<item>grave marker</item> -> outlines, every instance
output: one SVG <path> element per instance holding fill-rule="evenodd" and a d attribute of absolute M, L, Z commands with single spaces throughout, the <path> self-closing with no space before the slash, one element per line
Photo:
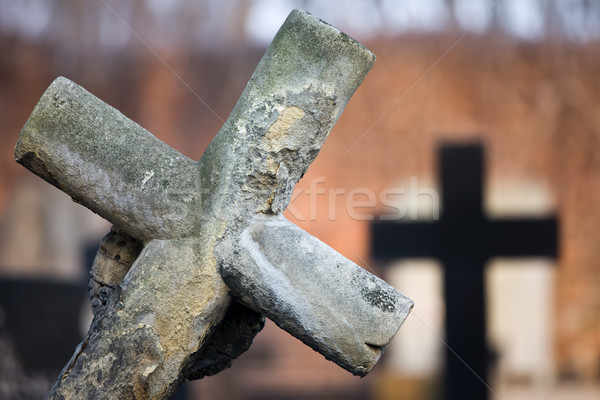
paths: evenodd
<path fill-rule="evenodd" d="M 317 155 L 325 139 L 350 98 L 374 62 L 373 53 L 337 29 L 297 9 L 290 14 L 257 67 L 234 110 L 198 163 L 184 156 L 68 79 L 58 78 L 44 94 L 23 129 L 15 150 L 16 160 L 143 244 L 143 249 L 120 284 L 111 293 L 100 317 L 96 316 L 87 338 L 81 343 L 47 398 L 169 398 L 194 365 L 194 355 L 201 352 L 235 300 L 261 313 L 323 355 L 353 373 L 364 377 L 373 367 L 411 309 L 413 303 L 388 284 L 369 273 L 282 217 L 295 185 Z M 118 253 L 111 260 L 121 261 Z"/>
<path fill-rule="evenodd" d="M 442 210 L 440 221 L 415 223 L 376 221 L 372 227 L 372 256 L 377 259 L 414 258 L 421 257 L 436 258 L 442 261 L 444 268 L 444 295 L 446 306 L 446 340 L 448 347 L 446 354 L 446 386 L 445 395 L 447 400 L 482 400 L 488 397 L 487 388 L 475 375 L 487 383 L 488 352 L 486 345 L 484 270 L 486 262 L 492 257 L 557 257 L 557 222 L 556 218 L 536 219 L 514 219 L 488 220 L 484 213 L 482 204 L 483 146 L 476 144 L 468 145 L 442 146 L 440 153 L 440 175 L 442 191 Z"/>

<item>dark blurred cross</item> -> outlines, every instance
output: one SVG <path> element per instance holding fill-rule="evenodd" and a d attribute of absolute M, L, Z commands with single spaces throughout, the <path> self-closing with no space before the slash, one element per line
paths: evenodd
<path fill-rule="evenodd" d="M 446 381 L 445 399 L 450 400 L 482 400 L 488 397 L 487 378 L 488 351 L 486 343 L 484 269 L 486 262 L 493 257 L 557 257 L 557 221 L 554 217 L 543 219 L 513 219 L 489 220 L 483 212 L 482 199 L 483 149 L 480 144 L 464 145 L 442 146 L 440 154 L 440 170 L 442 193 L 442 215 L 439 221 L 411 223 L 383 221 L 376 221 L 372 227 L 372 254 L 375 259 L 390 259 L 424 257 L 440 259 L 445 267 L 444 286 L 446 309 Z"/>

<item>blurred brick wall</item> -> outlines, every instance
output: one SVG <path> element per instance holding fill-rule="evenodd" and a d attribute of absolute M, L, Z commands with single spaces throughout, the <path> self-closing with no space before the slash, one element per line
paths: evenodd
<path fill-rule="evenodd" d="M 326 178 L 320 189 L 342 189 L 369 188 L 375 193 L 416 176 L 425 181 L 435 181 L 435 152 L 441 141 L 482 140 L 487 145 L 487 185 L 515 178 L 531 178 L 547 182 L 556 199 L 561 235 L 555 310 L 555 351 L 559 374 L 589 381 L 600 378 L 600 245 L 600 81 L 596 78 L 600 67 L 600 44 L 592 43 L 582 47 L 549 43 L 537 46 L 483 37 L 464 40 L 440 61 L 440 57 L 452 44 L 454 39 L 440 35 L 429 37 L 406 37 L 367 44 L 378 55 L 377 63 L 347 107 L 321 153 L 296 190 L 309 190 L 311 179 Z M 174 49 L 163 58 L 216 113 L 217 117 L 151 53 L 118 56 L 60 67 L 55 52 L 0 36 L 0 184 L 0 220 L 5 222 L 1 235 L 10 235 L 7 211 L 19 179 L 28 173 L 14 162 L 12 153 L 18 132 L 44 89 L 57 75 L 66 75 L 144 126 L 161 139 L 192 158 L 198 159 L 235 103 L 263 50 L 253 50 L 232 54 L 189 54 Z M 377 367 L 374 376 L 361 380 L 348 375 L 270 324 L 252 349 L 230 371 L 195 386 L 197 391 L 215 393 L 226 391 L 251 399 L 252 393 L 285 392 L 293 388 L 310 392 L 355 393 L 359 398 L 366 396 L 383 367 Z M 330 220 L 330 195 L 317 196 L 316 209 L 312 210 L 309 196 L 300 195 L 292 205 L 307 219 L 314 213 L 315 220 L 298 220 L 288 213 L 290 219 L 360 265 L 367 266 L 369 253 L 368 221 L 354 221 L 345 211 L 345 196 L 335 197 L 336 217 Z"/>

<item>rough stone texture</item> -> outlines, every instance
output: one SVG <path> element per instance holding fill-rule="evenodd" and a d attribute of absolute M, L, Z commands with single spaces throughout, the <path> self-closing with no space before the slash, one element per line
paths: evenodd
<path fill-rule="evenodd" d="M 234 301 L 229 308 L 223 320 L 216 329 L 209 342 L 196 354 L 192 355 L 193 361 L 193 365 L 185 380 L 193 380 L 213 375 L 231 366 L 232 362 L 250 347 L 253 339 L 264 326 L 265 320 L 263 316 Z"/>
<path fill-rule="evenodd" d="M 182 371 L 182 376 L 187 376 L 186 380 L 200 379 L 205 376 L 213 375 L 231 366 L 232 362 L 249 348 L 255 336 L 264 326 L 264 316 L 234 301 L 229 308 L 222 322 L 216 327 L 207 344 L 200 350 L 191 356 L 191 367 L 190 372 Z M 128 271 L 143 249 L 141 242 L 127 234 L 118 227 L 113 226 L 110 231 L 102 240 L 91 270 L 91 276 L 89 282 L 89 293 L 92 310 L 95 318 L 102 318 L 107 312 L 107 305 Z"/>
<path fill-rule="evenodd" d="M 117 227 L 113 226 L 110 231 L 102 240 L 91 269 L 91 274 L 88 285 L 88 289 L 92 311 L 95 316 L 104 310 L 113 292 L 122 281 L 132 265 L 139 255 L 143 247 L 141 242 L 127 234 Z"/>
<path fill-rule="evenodd" d="M 72 196 L 73 200 L 85 206 L 123 229 L 132 236 L 145 242 L 149 240 L 191 236 L 198 224 L 201 195 L 196 163 L 159 140 L 150 133 L 76 84 L 61 77 L 55 80 L 39 101 L 20 135 L 15 152 L 17 161 L 33 171 L 50 183 Z"/>
<path fill-rule="evenodd" d="M 93 321 L 89 333 L 63 371 L 48 398 L 169 398 L 184 378 L 212 374 L 247 347 L 237 336 L 251 336 L 262 324 L 262 317 L 232 309 L 218 334 L 218 329 L 232 303 L 230 294 L 260 314 L 267 314 L 285 329 L 354 374 L 363 375 L 370 370 L 403 321 L 413 303 L 389 286 L 277 216 L 286 208 L 295 184 L 313 161 L 342 110 L 374 62 L 373 54 L 349 37 L 307 13 L 296 10 L 290 14 L 255 71 L 234 110 L 199 162 L 185 157 L 68 79 L 58 78 L 43 95 L 23 129 L 15 150 L 16 160 L 143 243 L 144 248 L 122 280 L 107 297 L 104 313 Z M 277 253 L 284 251 L 299 255 L 296 263 Z M 212 357 L 220 348 L 226 358 Z M 239 332 L 231 332 L 230 325 L 241 327 Z M 232 341 L 231 348 L 217 344 Z"/>
<path fill-rule="evenodd" d="M 169 398 L 175 391 L 193 360 L 190 355 L 197 352 L 221 320 L 229 304 L 228 291 L 214 268 L 210 254 L 206 254 L 197 238 L 154 241 L 147 244 L 120 286 L 113 291 L 101 318 L 95 318 L 87 339 L 79 346 L 48 398 Z"/>
<path fill-rule="evenodd" d="M 290 15 L 275 37 L 253 74 L 237 104 L 223 127 L 208 148 L 200 161 L 204 188 L 218 191 L 218 203 L 212 205 L 213 212 L 235 224 L 237 230 L 247 223 L 247 219 L 258 213 L 281 213 L 287 206 L 295 184 L 303 175 L 318 153 L 330 131 L 352 95 L 374 63 L 375 57 L 368 49 L 333 27 L 306 13 L 295 10 Z"/>
<path fill-rule="evenodd" d="M 233 252 L 217 253 L 222 261 L 221 270 L 224 279 L 234 294 L 241 294 L 239 300 L 254 309 L 262 312 L 279 326 L 352 373 L 363 376 L 371 370 L 412 308 L 412 302 L 388 284 L 345 258 L 325 244 L 279 215 L 259 218 L 238 236 L 230 236 L 227 244 L 220 244 L 218 250 L 234 248 Z"/>

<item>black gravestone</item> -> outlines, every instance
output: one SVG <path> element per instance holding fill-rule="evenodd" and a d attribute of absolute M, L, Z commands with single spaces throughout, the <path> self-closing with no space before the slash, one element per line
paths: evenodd
<path fill-rule="evenodd" d="M 0 370 L 0 381 L 5 392 L 2 397 L 25 399 L 32 398 L 39 398 L 46 393 L 82 339 L 80 325 L 83 308 L 87 299 L 87 291 L 84 285 L 40 279 L 20 279 L 0 278 L 0 339 L 4 348 L 4 352 Z M 36 388 L 30 387 L 35 384 Z"/>
<path fill-rule="evenodd" d="M 441 147 L 439 169 L 442 193 L 442 215 L 439 221 L 414 223 L 383 221 L 376 221 L 372 226 L 372 255 L 374 259 L 389 259 L 424 257 L 437 258 L 444 264 L 444 295 L 446 306 L 446 318 L 445 322 L 447 347 L 446 355 L 445 398 L 449 400 L 482 400 L 487 398 L 487 366 L 489 355 L 486 344 L 484 274 L 485 263 L 492 257 L 514 257 L 539 256 L 556 258 L 557 254 L 557 222 L 556 218 L 488 220 L 484 214 L 482 203 L 483 147 L 479 144 Z"/>

